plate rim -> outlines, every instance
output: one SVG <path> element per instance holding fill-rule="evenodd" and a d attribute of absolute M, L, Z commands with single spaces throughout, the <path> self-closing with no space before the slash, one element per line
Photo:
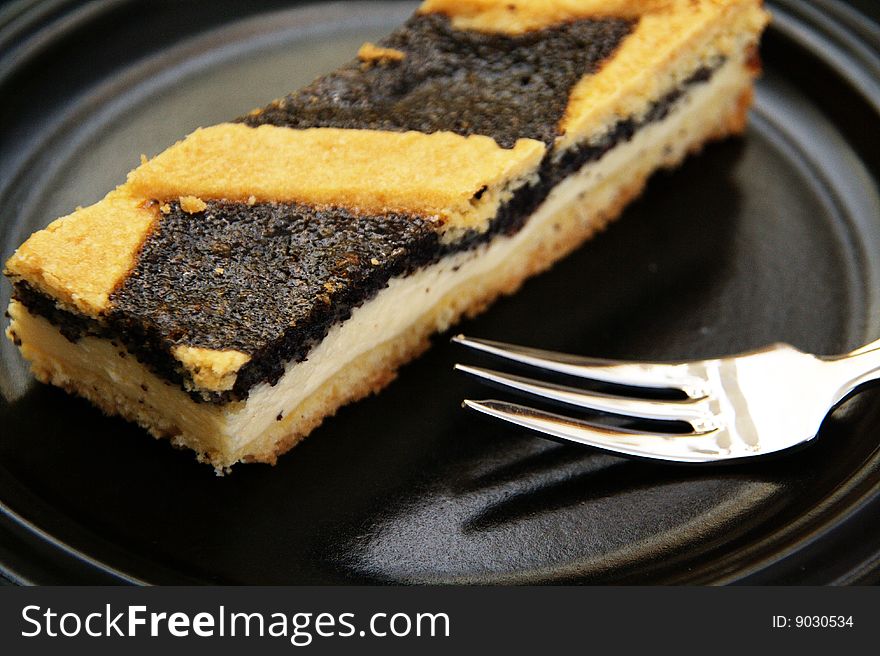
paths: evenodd
<path fill-rule="evenodd" d="M 847 71 L 860 67 L 870 72 L 876 85 L 855 88 L 880 113 L 880 55 L 874 55 L 864 44 L 873 41 L 876 53 L 880 53 L 880 25 L 839 0 L 818 0 L 812 8 L 794 0 L 775 0 L 771 3 L 775 20 L 772 28 L 804 48 L 820 55 L 843 79 L 857 85 Z M 757 560 L 745 559 L 736 570 L 699 583 L 762 583 L 777 564 L 794 565 L 807 548 L 822 538 L 880 511 L 880 478 L 870 483 L 870 473 L 880 470 L 880 450 L 879 446 L 838 490 L 823 499 L 803 515 L 787 525 L 786 534 L 801 535 L 781 550 L 763 543 L 780 541 L 775 532 L 764 540 L 744 546 L 738 553 L 762 552 L 765 556 Z M 0 576 L 15 584 L 37 584 L 57 576 L 57 569 L 75 578 L 104 583 L 146 584 L 150 583 L 90 556 L 50 534 L 9 507 L 0 499 L 0 536 L 29 545 L 31 554 L 41 553 L 53 561 L 48 565 L 39 558 L 27 558 L 20 552 L 0 557 Z M 46 6 L 33 0 L 21 0 L 0 9 L 0 82 L 20 61 L 22 47 L 26 48 L 34 27 L 44 20 L 64 22 L 69 19 L 67 11 L 83 9 L 83 0 L 54 0 Z M 231 28 L 227 25 L 207 30 L 133 64 L 133 68 L 144 70 L 156 62 L 193 48 L 195 44 L 217 38 L 215 34 Z M 880 574 L 880 543 L 878 539 L 878 549 L 872 555 L 849 568 L 848 573 L 830 583 L 854 583 L 873 582 Z M 131 4 L 136 0 L 123 0 L 105 4 L 104 9 L 123 4 Z M 297 2 L 297 7 L 282 11 L 303 11 L 309 5 Z M 266 15 L 261 13 L 245 20 L 259 20 Z M 829 47 L 834 54 L 830 61 L 825 55 Z M 856 25 L 862 28 L 859 34 L 849 28 Z M 853 489 L 852 481 L 862 482 Z M 803 24 L 810 28 L 805 34 Z M 99 540 L 108 541 L 95 533 Z"/>

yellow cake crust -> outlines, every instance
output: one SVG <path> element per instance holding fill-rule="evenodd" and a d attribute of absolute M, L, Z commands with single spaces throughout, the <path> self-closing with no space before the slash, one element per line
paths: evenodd
<path fill-rule="evenodd" d="M 746 4 L 753 5 L 761 3 L 753 0 L 425 0 L 417 11 L 422 14 L 438 13 L 449 17 L 454 27 L 459 29 L 515 35 L 575 20 L 594 17 L 617 17 L 635 19 L 649 15 L 669 16 L 676 14 L 686 21 L 689 15 L 699 22 L 701 13 L 707 11 L 724 11 L 733 6 Z"/>
<path fill-rule="evenodd" d="M 559 126 L 560 135 L 553 146 L 559 152 L 601 135 L 623 117 L 641 118 L 655 101 L 675 89 L 691 75 L 702 67 L 714 67 L 720 60 L 739 57 L 742 52 L 757 49 L 759 36 L 769 20 L 769 15 L 763 10 L 761 0 L 698 0 L 694 2 L 669 2 L 666 10 L 643 13 L 633 34 L 626 37 L 616 53 L 594 75 L 584 77 L 572 90 L 567 108 Z"/>
<path fill-rule="evenodd" d="M 365 42 L 359 49 L 356 57 L 366 64 L 398 62 L 404 60 L 407 55 L 403 52 L 396 49 L 377 46 L 371 42 Z"/>
<path fill-rule="evenodd" d="M 238 371 L 251 359 L 249 355 L 235 350 L 218 350 L 181 345 L 173 348 L 171 353 L 190 374 L 192 389 L 219 392 L 231 390 L 235 382 Z"/>
<path fill-rule="evenodd" d="M 58 302 L 62 306 L 90 317 L 96 317 L 108 306 L 110 294 L 131 269 L 142 244 L 150 232 L 158 214 L 157 208 L 149 204 L 126 188 L 117 188 L 98 203 L 56 220 L 46 228 L 31 235 L 6 262 L 6 271 L 14 282 L 21 279 Z"/>
<path fill-rule="evenodd" d="M 193 195 L 203 199 L 222 199 L 246 202 L 250 196 L 257 201 L 299 202 L 315 206 L 338 206 L 365 213 L 403 212 L 439 218 L 444 226 L 466 228 L 481 225 L 494 216 L 504 190 L 525 182 L 533 173 L 546 150 L 543 142 L 521 138 L 512 149 L 501 148 L 491 137 L 476 135 L 466 137 L 449 132 L 423 133 L 327 128 L 294 129 L 265 125 L 255 128 L 239 124 L 226 123 L 198 130 L 131 172 L 126 187 L 140 197 L 162 199 Z M 488 190 L 475 201 L 475 196 L 484 186 Z"/>

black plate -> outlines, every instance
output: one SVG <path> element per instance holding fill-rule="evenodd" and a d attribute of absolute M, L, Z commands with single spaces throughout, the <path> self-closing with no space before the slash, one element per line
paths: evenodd
<path fill-rule="evenodd" d="M 868 390 L 834 414 L 813 446 L 783 458 L 733 467 L 678 467 L 633 461 L 540 439 L 460 411 L 459 400 L 484 391 L 450 371 L 456 359 L 475 360 L 439 337 L 432 352 L 406 368 L 383 394 L 345 409 L 275 466 L 242 466 L 225 479 L 145 433 L 57 390 L 32 383 L 14 348 L 3 340 L 0 379 L 4 400 L 0 406 L 0 562 L 10 580 L 41 582 L 111 581 L 259 583 L 422 582 L 846 582 L 871 580 L 880 550 L 879 395 Z M 656 177 L 645 195 L 606 233 L 462 330 L 470 334 L 608 357 L 669 358 L 716 355 L 783 340 L 814 352 L 838 352 L 880 336 L 880 174 L 878 28 L 842 4 L 775 2 L 776 21 L 763 44 L 766 70 L 747 137 L 712 146 L 677 172 Z M 79 204 L 93 202 L 124 177 L 142 151 L 152 155 L 197 126 L 220 121 L 256 107 L 347 59 L 361 42 L 379 37 L 408 14 L 410 3 L 317 4 L 278 10 L 279 2 L 140 2 L 12 4 L 0 16 L 0 211 L 4 259 L 31 231 Z"/>

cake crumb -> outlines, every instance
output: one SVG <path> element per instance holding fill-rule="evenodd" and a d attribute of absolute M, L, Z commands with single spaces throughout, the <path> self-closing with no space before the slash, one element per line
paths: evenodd
<path fill-rule="evenodd" d="M 171 208 L 169 204 L 168 203 L 164 203 L 159 208 L 162 213 L 167 215 L 171 212 Z"/>
<path fill-rule="evenodd" d="M 373 257 L 370 261 L 372 265 L 377 266 L 381 263 L 380 262 L 377 258 Z"/>
<path fill-rule="evenodd" d="M 201 199 L 195 196 L 181 196 L 179 199 L 181 209 L 185 212 L 191 214 L 201 212 L 207 208 L 207 204 Z"/>
<path fill-rule="evenodd" d="M 248 206 L 252 206 L 256 204 L 256 198 L 254 195 L 250 195 L 247 199 L 246 203 L 247 203 Z"/>
<path fill-rule="evenodd" d="M 357 55 L 360 60 L 367 64 L 375 63 L 384 64 L 402 61 L 406 56 L 404 52 L 396 49 L 377 46 L 370 42 L 365 42 L 358 51 Z"/>
<path fill-rule="evenodd" d="M 148 157 L 143 153 L 141 153 L 140 156 L 140 163 L 143 165 L 147 163 L 148 161 Z"/>
<path fill-rule="evenodd" d="M 214 271 L 216 274 L 221 275 L 225 273 L 225 269 L 221 267 L 216 267 Z"/>

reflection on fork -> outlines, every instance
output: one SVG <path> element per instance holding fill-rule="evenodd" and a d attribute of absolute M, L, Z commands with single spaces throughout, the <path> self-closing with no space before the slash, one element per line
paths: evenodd
<path fill-rule="evenodd" d="M 456 368 L 487 383 L 571 407 L 639 420 L 658 422 L 663 429 L 644 431 L 559 414 L 501 400 L 464 400 L 465 407 L 555 438 L 632 456 L 678 462 L 712 462 L 753 457 L 778 452 L 813 440 L 827 414 L 851 393 L 880 377 L 880 341 L 841 356 L 818 356 L 805 353 L 783 343 L 743 354 L 715 359 L 661 363 L 605 360 L 540 350 L 458 335 L 452 341 L 498 358 L 549 372 L 619 386 L 627 391 L 611 395 L 477 367 L 456 364 Z M 679 399 L 661 400 L 651 397 L 660 392 L 678 393 Z M 686 426 L 685 432 L 675 432 L 675 426 Z"/>

